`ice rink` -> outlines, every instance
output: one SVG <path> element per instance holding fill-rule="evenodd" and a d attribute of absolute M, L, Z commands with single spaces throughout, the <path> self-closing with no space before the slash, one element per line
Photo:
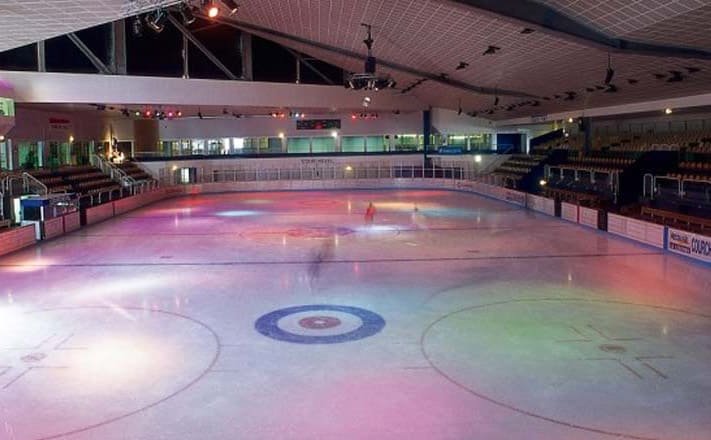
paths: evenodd
<path fill-rule="evenodd" d="M 413 191 L 292 192 L 203 195 L 169 200 L 0 259 L 0 440 L 67 440 L 436 439 L 530 440 L 625 439 L 697 440 L 711 437 L 711 269 L 629 241 L 489 199 L 461 192 Z M 372 225 L 363 216 L 370 201 L 377 209 Z"/>

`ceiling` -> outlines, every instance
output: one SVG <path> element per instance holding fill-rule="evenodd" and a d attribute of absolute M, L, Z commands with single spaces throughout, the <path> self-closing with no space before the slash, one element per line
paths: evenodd
<path fill-rule="evenodd" d="M 602 90 L 608 63 L 608 49 L 546 28 L 478 8 L 483 1 L 413 0 L 241 0 L 239 14 L 232 23 L 254 34 L 351 71 L 362 72 L 365 52 L 363 23 L 373 24 L 374 52 L 379 61 L 379 72 L 391 74 L 398 82 L 398 90 L 378 93 L 398 93 L 427 76 L 431 78 L 408 91 L 425 105 L 464 110 L 491 119 L 508 119 L 707 93 L 711 92 L 711 60 L 614 52 L 611 57 L 617 94 Z M 711 21 L 711 0 L 537 0 L 536 6 L 545 6 L 580 24 L 608 37 L 707 50 L 711 47 L 708 25 Z M 0 2 L 0 50 L 87 27 L 131 14 L 129 0 L 65 0 L 48 2 L 12 0 Z M 683 81 L 669 83 L 670 71 L 680 71 Z M 482 55 L 489 45 L 501 47 L 495 55 Z M 500 90 L 494 94 L 477 93 L 478 88 Z M 575 99 L 565 101 L 566 92 L 576 92 Z M 455 70 L 460 61 L 468 64 L 467 69 Z M 527 27 L 534 29 L 534 33 L 521 33 Z M 528 0 L 511 0 L 515 3 L 533 3 Z M 150 8 L 145 3 L 132 8 Z M 495 94 L 501 95 L 495 107 Z M 482 113 L 494 109 L 494 114 Z M 517 93 L 525 97 L 509 96 Z"/>
<path fill-rule="evenodd" d="M 0 0 L 0 51 L 6 50 L 37 42 L 116 20 L 154 9 L 161 6 L 179 3 L 180 0 Z"/>

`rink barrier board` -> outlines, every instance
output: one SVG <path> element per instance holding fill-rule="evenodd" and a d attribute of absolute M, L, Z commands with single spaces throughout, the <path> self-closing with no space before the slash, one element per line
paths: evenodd
<path fill-rule="evenodd" d="M 63 220 L 63 225 L 65 234 L 73 232 L 81 228 L 81 219 L 80 212 L 76 212 L 70 213 L 62 216 Z"/>
<path fill-rule="evenodd" d="M 43 240 L 47 240 L 61 236 L 65 233 L 64 226 L 64 220 L 62 216 L 46 220 L 42 222 L 41 231 L 41 235 Z"/>
<path fill-rule="evenodd" d="M 608 214 L 607 229 L 609 233 L 620 236 L 652 246 L 662 249 L 665 249 L 665 243 L 666 231 L 664 226 L 614 214 Z"/>
<path fill-rule="evenodd" d="M 551 216 L 555 216 L 555 200 L 543 197 L 530 194 L 526 194 L 526 206 L 530 209 L 534 211 L 540 212 Z"/>
<path fill-rule="evenodd" d="M 711 237 L 709 237 L 672 228 L 667 228 L 667 250 L 673 253 L 698 260 L 711 265 Z"/>
<path fill-rule="evenodd" d="M 600 213 L 597 209 L 588 208 L 580 206 L 578 209 L 579 212 L 578 223 L 584 226 L 596 229 L 600 229 L 599 227 L 600 223 L 599 222 Z"/>
<path fill-rule="evenodd" d="M 579 223 L 579 206 L 565 202 L 561 202 L 561 218 L 567 221 L 574 223 Z"/>
<path fill-rule="evenodd" d="M 477 194 L 550 215 L 555 215 L 555 200 L 474 181 L 457 181 L 450 179 L 436 179 L 398 178 L 393 179 L 371 179 L 295 181 L 229 182 L 186 185 L 165 188 L 87 209 L 87 224 L 94 224 L 147 205 L 177 196 L 229 192 L 328 190 L 351 189 L 444 189 Z M 606 219 L 599 210 L 563 203 L 560 208 L 561 218 L 590 228 L 606 230 L 615 235 L 691 258 L 706 263 L 711 263 L 711 238 L 615 214 L 609 214 Z M 0 256 L 36 243 L 34 226 L 26 226 L 0 234 Z M 64 234 L 80 228 L 78 212 L 64 216 Z"/>
<path fill-rule="evenodd" d="M 11 229 L 5 232 L 0 232 L 0 255 L 5 255 L 35 244 L 36 242 L 36 234 L 34 224 Z"/>

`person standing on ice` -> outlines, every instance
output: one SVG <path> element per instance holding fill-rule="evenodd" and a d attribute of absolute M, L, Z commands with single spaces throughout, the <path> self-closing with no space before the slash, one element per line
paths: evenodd
<path fill-rule="evenodd" d="M 366 210 L 365 216 L 365 220 L 366 224 L 372 224 L 374 220 L 375 212 L 376 214 L 376 209 L 372 202 L 370 202 Z"/>

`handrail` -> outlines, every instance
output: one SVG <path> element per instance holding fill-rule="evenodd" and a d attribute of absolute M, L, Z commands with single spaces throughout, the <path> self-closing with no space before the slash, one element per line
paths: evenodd
<path fill-rule="evenodd" d="M 25 191 L 28 192 L 31 190 L 31 183 L 33 183 L 43 190 L 44 194 L 39 195 L 48 195 L 49 193 L 48 187 L 40 181 L 33 176 L 27 172 L 23 172 L 22 175 L 25 181 Z"/>

